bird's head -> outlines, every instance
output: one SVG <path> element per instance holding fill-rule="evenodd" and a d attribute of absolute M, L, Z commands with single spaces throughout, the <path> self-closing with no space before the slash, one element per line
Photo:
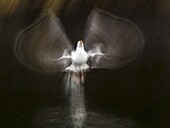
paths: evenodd
<path fill-rule="evenodd" d="M 84 44 L 82 40 L 77 42 L 77 46 L 76 49 L 84 49 Z"/>

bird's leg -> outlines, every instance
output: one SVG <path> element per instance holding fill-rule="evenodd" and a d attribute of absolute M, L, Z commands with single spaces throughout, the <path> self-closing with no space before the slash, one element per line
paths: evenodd
<path fill-rule="evenodd" d="M 73 77 L 72 77 L 74 82 L 77 84 L 81 83 L 80 82 L 79 73 L 75 72 L 71 72 L 73 73 Z"/>
<path fill-rule="evenodd" d="M 83 71 L 79 72 L 81 73 L 80 78 L 81 76 L 81 83 L 84 83 L 85 79 L 84 81 L 84 72 Z"/>

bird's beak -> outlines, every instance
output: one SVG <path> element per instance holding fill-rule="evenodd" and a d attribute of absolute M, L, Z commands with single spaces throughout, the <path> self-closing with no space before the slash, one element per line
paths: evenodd
<path fill-rule="evenodd" d="M 79 41 L 78 41 L 76 50 L 78 48 L 84 48 L 84 45 L 82 40 L 81 40 Z"/>
<path fill-rule="evenodd" d="M 82 47 L 83 45 L 83 41 L 81 39 L 80 44 Z"/>

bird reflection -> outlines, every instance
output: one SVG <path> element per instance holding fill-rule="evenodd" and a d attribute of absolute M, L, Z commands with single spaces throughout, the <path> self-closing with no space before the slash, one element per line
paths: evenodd
<path fill-rule="evenodd" d="M 128 20 L 110 14 L 102 10 L 96 8 L 92 11 L 88 17 L 85 29 L 83 41 L 78 41 L 75 51 L 71 42 L 68 38 L 65 32 L 62 24 L 59 18 L 51 11 L 47 13 L 42 14 L 33 24 L 18 34 L 15 44 L 14 50 L 16 56 L 21 63 L 29 68 L 37 71 L 53 73 L 59 71 L 71 72 L 73 74 L 75 81 L 84 82 L 84 73 L 92 69 L 102 69 L 100 68 L 109 69 L 114 69 L 119 68 L 126 65 L 131 61 L 135 59 L 142 52 L 143 46 L 143 40 L 142 35 L 138 28 L 134 24 Z"/>

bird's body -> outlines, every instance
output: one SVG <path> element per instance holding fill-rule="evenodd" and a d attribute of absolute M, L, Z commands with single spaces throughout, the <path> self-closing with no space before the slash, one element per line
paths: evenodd
<path fill-rule="evenodd" d="M 79 72 L 83 72 L 89 70 L 90 66 L 87 63 L 89 58 L 92 57 L 97 56 L 95 55 L 104 56 L 104 54 L 99 51 L 101 50 L 99 50 L 96 52 L 95 53 L 91 52 L 87 52 L 84 48 L 84 46 L 83 41 L 78 41 L 77 45 L 76 50 L 72 51 L 71 54 L 72 55 L 64 55 L 57 60 L 66 59 L 71 59 L 71 63 L 72 63 L 71 65 L 65 68 L 65 71 L 69 71 L 77 73 Z"/>
<path fill-rule="evenodd" d="M 77 46 L 76 50 L 71 52 L 71 56 L 72 64 L 79 65 L 86 64 L 88 59 L 88 54 L 85 50 L 82 42 L 80 40 L 77 45 Z"/>
<path fill-rule="evenodd" d="M 88 67 L 87 63 L 89 56 L 87 52 L 86 50 L 85 52 L 84 46 L 82 41 L 78 41 L 77 45 L 76 50 L 71 52 L 71 54 L 69 58 L 71 58 L 71 63 L 73 63 L 64 70 L 66 71 L 79 72 L 88 70 L 89 69 L 89 65 Z"/>

